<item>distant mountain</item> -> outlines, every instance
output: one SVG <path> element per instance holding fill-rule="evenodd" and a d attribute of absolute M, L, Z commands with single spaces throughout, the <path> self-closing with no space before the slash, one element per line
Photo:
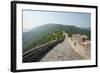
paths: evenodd
<path fill-rule="evenodd" d="M 23 52 L 24 52 L 32 48 L 38 46 L 36 45 L 41 45 L 45 40 L 46 36 L 47 38 L 49 34 L 55 32 L 59 32 L 65 30 L 66 34 L 67 32 L 70 37 L 73 33 L 78 33 L 83 34 L 88 36 L 90 40 L 90 31 L 86 30 L 87 29 L 82 29 L 75 26 L 64 25 L 60 24 L 45 24 L 43 25 L 42 25 L 32 29 L 31 31 L 27 32 L 23 32 Z"/>
<path fill-rule="evenodd" d="M 89 27 L 85 28 L 87 27 L 81 27 L 81 29 L 91 31 L 91 28 Z"/>
<path fill-rule="evenodd" d="M 76 34 L 74 33 L 78 34 L 77 33 L 84 35 L 87 35 L 89 40 L 90 38 L 91 40 L 91 38 L 90 34 L 91 36 L 90 29 L 86 28 L 80 28 L 75 26 L 71 26 L 67 25 L 67 27 L 65 24 L 65 30 L 68 34 L 70 37 L 73 33 Z"/>

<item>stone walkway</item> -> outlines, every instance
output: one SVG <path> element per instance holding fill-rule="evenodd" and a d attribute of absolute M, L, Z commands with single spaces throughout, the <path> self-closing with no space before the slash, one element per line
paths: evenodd
<path fill-rule="evenodd" d="M 62 61 L 75 60 L 80 60 L 85 59 L 73 50 L 71 45 L 70 44 L 68 40 L 68 36 L 69 35 L 65 34 L 65 40 L 61 43 L 59 44 L 55 47 L 48 53 L 46 53 L 48 54 L 39 61 L 43 62 L 54 61 Z"/>

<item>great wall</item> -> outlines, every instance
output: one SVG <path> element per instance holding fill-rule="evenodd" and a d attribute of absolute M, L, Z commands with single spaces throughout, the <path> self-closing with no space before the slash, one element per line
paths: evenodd
<path fill-rule="evenodd" d="M 23 62 L 35 62 L 42 61 L 40 62 L 51 61 L 58 61 L 73 60 L 84 60 L 89 59 L 91 58 L 91 54 L 90 49 L 91 51 L 90 47 L 91 49 L 90 45 L 91 47 L 90 43 L 91 44 L 89 40 L 87 40 L 87 36 L 86 35 L 74 34 L 70 37 L 69 38 L 67 33 L 64 33 L 65 37 L 63 39 L 59 40 L 54 40 L 45 44 L 39 46 L 32 49 L 28 51 L 23 54 Z"/>

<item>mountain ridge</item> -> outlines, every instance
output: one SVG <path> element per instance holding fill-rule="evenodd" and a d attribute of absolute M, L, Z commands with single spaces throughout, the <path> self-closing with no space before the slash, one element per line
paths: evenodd
<path fill-rule="evenodd" d="M 80 28 L 72 25 L 65 25 L 59 24 L 47 23 L 49 24 L 45 24 L 32 29 L 30 30 L 32 31 L 27 32 L 23 32 L 23 38 L 22 36 L 23 40 L 23 52 L 27 51 L 28 49 L 32 49 L 30 48 L 37 46 L 35 45 L 39 45 L 44 42 L 45 38 L 49 35 L 50 35 L 50 33 L 63 31 L 64 30 L 67 34 L 68 32 L 69 37 L 74 33 L 76 33 L 77 35 L 77 33 L 85 35 L 87 35 L 89 38 L 90 40 L 90 31 L 83 29 Z"/>

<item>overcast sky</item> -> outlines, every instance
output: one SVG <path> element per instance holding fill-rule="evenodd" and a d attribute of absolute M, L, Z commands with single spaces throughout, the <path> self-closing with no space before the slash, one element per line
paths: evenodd
<path fill-rule="evenodd" d="M 31 29 L 40 25 L 42 25 L 50 23 L 62 24 L 67 25 L 74 25 L 78 27 L 90 27 L 90 24 L 91 20 L 90 22 L 91 14 L 87 13 L 82 13 L 68 12 L 57 12 L 43 11 L 30 11 L 26 10 L 28 11 L 24 10 L 23 11 L 23 31 L 26 31 L 31 30 Z"/>

